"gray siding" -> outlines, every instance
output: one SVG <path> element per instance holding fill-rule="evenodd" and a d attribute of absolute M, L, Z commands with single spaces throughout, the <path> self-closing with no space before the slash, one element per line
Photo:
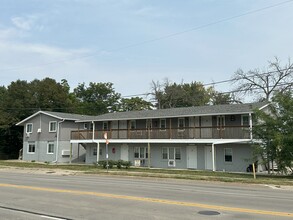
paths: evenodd
<path fill-rule="evenodd" d="M 62 150 L 70 150 L 70 141 L 71 131 L 77 129 L 78 125 L 73 121 L 62 121 L 50 116 L 42 114 L 39 114 L 29 120 L 24 124 L 23 141 L 23 161 L 31 161 L 33 160 L 43 162 L 51 162 L 56 160 L 57 140 L 57 132 L 49 132 L 49 122 L 54 121 L 59 122 L 60 128 L 58 144 L 58 162 L 63 163 L 69 162 L 70 158 L 67 156 L 62 156 Z M 77 160 L 82 157 L 83 154 L 85 154 L 85 150 L 79 149 L 79 158 L 78 155 L 78 145 L 74 144 L 72 151 L 72 159 L 73 161 Z M 28 143 L 33 142 L 35 143 L 35 153 L 28 153 Z M 50 155 L 47 151 L 48 146 L 48 142 L 54 143 L 54 153 Z M 32 123 L 33 127 L 32 133 L 27 136 L 26 131 L 26 124 L 30 124 L 28 123 Z"/>

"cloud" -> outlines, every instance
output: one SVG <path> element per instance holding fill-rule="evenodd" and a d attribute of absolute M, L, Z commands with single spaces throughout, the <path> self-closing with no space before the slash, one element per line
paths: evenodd
<path fill-rule="evenodd" d="M 33 29 L 39 30 L 40 31 L 44 29 L 44 26 L 42 25 L 37 25 L 37 22 L 40 20 L 41 16 L 42 15 L 34 14 L 33 15 L 21 16 L 16 16 L 11 18 L 11 21 L 14 26 L 18 29 L 25 31 L 29 31 Z"/>

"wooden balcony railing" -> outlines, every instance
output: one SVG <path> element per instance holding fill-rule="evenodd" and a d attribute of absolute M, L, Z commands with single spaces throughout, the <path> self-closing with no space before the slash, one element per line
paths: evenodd
<path fill-rule="evenodd" d="M 102 139 L 105 132 L 109 133 L 108 134 L 108 139 L 250 139 L 250 131 L 249 127 L 245 126 L 235 126 L 231 127 L 226 126 L 221 128 L 215 127 L 187 127 L 181 130 L 177 128 L 167 128 L 163 130 L 159 128 L 156 129 L 152 128 L 151 130 L 145 129 L 113 129 L 108 131 L 96 130 L 93 137 L 93 130 L 80 130 L 71 132 L 71 139 L 74 140 Z"/>

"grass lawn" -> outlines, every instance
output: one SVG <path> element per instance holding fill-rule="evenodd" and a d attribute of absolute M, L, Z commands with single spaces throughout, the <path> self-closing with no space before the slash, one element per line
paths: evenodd
<path fill-rule="evenodd" d="M 273 175 L 257 174 L 257 178 L 254 180 L 252 173 L 239 173 L 217 172 L 208 171 L 190 170 L 163 169 L 136 168 L 132 167 L 128 169 L 115 169 L 117 168 L 110 169 L 108 174 L 106 170 L 101 167 L 97 167 L 93 165 L 79 165 L 75 164 L 69 165 L 60 165 L 41 163 L 28 162 L 16 161 L 8 161 L 0 160 L 0 167 L 15 167 L 25 169 L 25 168 L 36 169 L 60 169 L 65 170 L 78 171 L 87 174 L 98 174 L 111 175 L 134 176 L 144 177 L 165 178 L 183 179 L 190 180 L 198 180 L 213 181 L 230 182 L 241 183 L 262 184 L 285 185 L 293 186 L 293 175 L 288 176 L 280 175 Z"/>

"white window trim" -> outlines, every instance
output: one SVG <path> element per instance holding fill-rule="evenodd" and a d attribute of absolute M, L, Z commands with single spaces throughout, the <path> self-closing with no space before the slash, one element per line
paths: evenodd
<path fill-rule="evenodd" d="M 27 123 L 26 126 L 26 133 L 29 134 L 33 133 L 33 123 Z M 31 125 L 31 129 L 32 128 L 30 132 L 28 132 L 28 125 Z"/>
<path fill-rule="evenodd" d="M 103 121 L 103 125 L 102 123 L 103 128 L 102 126 L 103 131 L 108 131 L 109 129 L 109 125 L 108 121 Z M 106 124 L 106 128 L 105 130 L 105 126 Z"/>
<path fill-rule="evenodd" d="M 229 164 L 233 163 L 233 152 L 232 148 L 224 148 L 224 162 L 227 163 L 231 163 Z M 226 157 L 225 159 L 226 156 L 225 151 L 226 153 L 226 149 L 230 149 L 231 151 L 231 155 L 232 161 L 226 161 Z"/>
<path fill-rule="evenodd" d="M 184 131 L 185 129 L 185 118 L 178 118 L 178 130 L 180 131 Z M 180 120 L 183 120 L 183 128 L 180 128 L 179 126 L 180 124 Z"/>
<path fill-rule="evenodd" d="M 137 127 L 136 124 L 137 126 L 136 121 L 137 120 L 130 120 L 130 128 L 128 128 L 132 131 L 135 131 Z M 132 128 L 132 123 L 134 123 L 133 126 L 134 124 L 134 128 Z"/>
<path fill-rule="evenodd" d="M 27 147 L 27 154 L 35 154 L 36 150 L 36 146 L 35 142 L 28 142 Z M 29 145 L 32 144 L 34 145 L 34 152 L 30 152 L 29 149 Z"/>
<path fill-rule="evenodd" d="M 93 147 L 92 150 L 92 156 L 97 156 L 98 153 L 97 148 L 98 147 Z M 95 155 L 95 153 L 96 153 L 96 154 Z"/>
<path fill-rule="evenodd" d="M 166 131 L 167 123 L 166 125 L 167 121 L 166 119 L 160 119 L 160 131 Z M 161 127 L 162 123 L 162 121 L 165 121 L 165 127 L 163 128 Z"/>
<path fill-rule="evenodd" d="M 219 115 L 221 116 L 217 116 L 217 130 L 221 130 L 219 129 L 224 130 L 225 130 L 225 116 L 223 115 Z M 223 124 L 220 125 L 219 121 L 220 122 L 221 120 L 221 124 L 223 121 Z"/>
<path fill-rule="evenodd" d="M 83 128 L 84 130 L 88 130 L 88 123 L 84 123 L 83 126 L 84 124 Z"/>
<path fill-rule="evenodd" d="M 53 132 L 51 133 L 56 132 L 57 132 L 57 125 L 57 121 L 50 121 L 49 124 L 49 132 Z M 50 130 L 51 128 L 51 124 L 54 123 L 56 124 L 55 126 L 55 130 Z"/>
<path fill-rule="evenodd" d="M 162 157 L 161 155 L 162 160 L 166 161 L 168 160 L 181 161 L 182 159 L 182 152 L 180 147 L 162 147 Z M 174 148 L 174 159 L 170 159 L 170 148 Z M 164 148 L 167 149 L 167 159 L 163 159 L 163 150 Z M 176 149 L 179 149 L 180 153 L 180 159 L 176 159 Z"/>
<path fill-rule="evenodd" d="M 148 154 L 148 148 L 146 147 L 134 147 L 134 155 L 135 153 L 135 149 L 138 148 L 138 157 L 134 157 L 134 159 L 147 159 L 149 158 L 145 156 Z M 141 156 L 141 152 L 140 154 L 141 148 L 144 148 L 144 154 L 142 158 Z"/>
<path fill-rule="evenodd" d="M 244 125 L 243 121 L 244 122 L 243 118 L 246 117 L 248 118 L 248 122 L 247 127 L 248 125 L 249 127 L 249 115 L 241 115 L 241 126 L 245 126 L 247 125 Z"/>
<path fill-rule="evenodd" d="M 146 119 L 146 128 L 147 130 L 150 129 L 148 130 L 152 131 L 152 119 Z"/>
<path fill-rule="evenodd" d="M 55 143 L 52 141 L 48 141 L 47 146 L 47 154 L 54 154 L 55 152 Z M 53 152 L 49 152 L 49 145 L 52 144 L 53 144 Z"/>

